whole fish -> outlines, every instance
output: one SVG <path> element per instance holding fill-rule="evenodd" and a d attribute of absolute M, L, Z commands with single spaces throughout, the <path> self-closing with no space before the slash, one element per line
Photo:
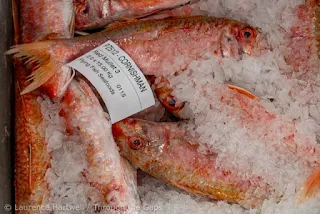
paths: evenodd
<path fill-rule="evenodd" d="M 146 16 L 157 12 L 163 10 L 177 7 L 191 2 L 191 0 L 175 0 L 177 1 L 169 0 L 134 0 L 136 1 L 128 0 L 73 0 L 76 7 L 76 30 L 82 30 L 91 29 L 104 27 L 109 24 L 115 21 L 120 21 L 124 19 L 133 18 L 137 18 Z"/>
<path fill-rule="evenodd" d="M 125 25 L 115 26 L 103 32 L 71 39 L 67 39 L 47 41 L 30 44 L 19 45 L 8 51 L 7 54 L 14 54 L 15 57 L 29 59 L 26 64 L 35 63 L 39 64 L 34 73 L 34 80 L 28 87 L 23 90 L 23 94 L 32 91 L 43 84 L 60 70 L 62 66 L 107 41 L 112 40 L 128 53 L 145 75 L 156 75 L 173 74 L 186 68 L 193 60 L 200 59 L 206 59 L 212 56 L 217 56 L 221 58 L 227 56 L 241 57 L 242 54 L 255 55 L 260 55 L 269 47 L 263 35 L 256 29 L 246 24 L 236 21 L 222 18 L 202 17 L 191 17 L 189 18 L 181 18 L 161 20 L 154 20 L 130 23 Z"/>
<path fill-rule="evenodd" d="M 47 197 L 50 195 L 47 184 L 44 179 L 47 170 L 50 166 L 50 156 L 47 151 L 45 139 L 39 132 L 38 126 L 42 123 L 42 115 L 37 99 L 40 94 L 38 90 L 28 94 L 21 95 L 21 90 L 27 86 L 28 71 L 20 60 L 14 60 L 15 72 L 14 78 L 15 96 L 15 170 L 14 178 L 15 194 L 15 204 L 17 213 L 40 213 L 42 210 L 25 210 L 29 206 L 40 206 L 45 202 Z M 46 38 L 62 38 L 68 35 L 70 30 L 60 16 L 67 11 L 67 4 L 68 1 L 62 0 L 57 1 L 47 0 L 43 1 L 37 0 L 14 0 L 12 4 L 15 34 L 15 44 L 34 42 L 42 40 Z M 57 17 L 52 19 L 48 18 L 49 14 Z M 66 74 L 64 73 L 58 77 L 61 78 Z M 66 6 L 63 12 L 62 5 Z M 68 6 L 72 8 L 71 3 Z"/>
<path fill-rule="evenodd" d="M 80 140 L 87 150 L 84 156 L 87 160 L 88 164 L 88 169 L 84 173 L 88 182 L 102 194 L 103 201 L 98 202 L 105 205 L 109 205 L 116 210 L 121 210 L 124 214 L 128 210 L 138 205 L 138 195 L 136 191 L 136 184 L 133 171 L 124 161 L 122 164 L 117 145 L 112 136 L 111 123 L 92 90 L 83 80 L 78 81 L 74 80 L 69 86 L 62 100 L 62 114 L 66 119 L 69 132 L 73 135 L 80 136 Z"/>
<path fill-rule="evenodd" d="M 172 184 L 189 192 L 208 197 L 217 200 L 223 200 L 234 203 L 238 203 L 247 208 L 260 206 L 262 202 L 270 196 L 272 191 L 262 178 L 252 176 L 246 180 L 240 179 L 237 175 L 237 170 L 231 171 L 225 171 L 216 167 L 217 153 L 203 154 L 198 152 L 199 142 L 197 138 L 192 137 L 175 123 L 157 123 L 135 119 L 126 119 L 113 125 L 113 135 L 120 148 L 120 153 L 134 165 L 147 173 L 168 183 Z"/>
<path fill-rule="evenodd" d="M 45 200 L 45 198 L 49 196 L 49 191 L 46 183 L 44 179 L 47 170 L 50 166 L 50 156 L 46 148 L 46 143 L 44 137 L 39 132 L 38 128 L 42 121 L 42 116 L 39 103 L 37 101 L 37 97 L 41 95 L 38 90 L 24 95 L 20 95 L 21 89 L 25 86 L 26 72 L 23 63 L 19 61 L 15 61 L 14 64 L 16 73 L 14 82 L 15 86 L 15 153 L 14 157 L 15 167 L 14 179 L 15 195 L 15 203 L 18 208 L 30 206 L 41 206 Z M 17 211 L 17 213 L 31 213 L 31 210 L 25 210 L 23 211 Z M 35 213 L 40 213 L 40 210 L 32 212 Z"/>
<path fill-rule="evenodd" d="M 239 115 L 239 123 L 248 130 L 261 136 L 261 138 L 265 144 L 275 146 L 277 151 L 290 151 L 291 155 L 297 157 L 307 165 L 304 167 L 310 169 L 312 173 L 305 183 L 301 190 L 299 197 L 299 201 L 302 202 L 307 199 L 316 196 L 320 194 L 320 161 L 319 146 L 309 143 L 309 138 L 306 136 L 303 137 L 298 134 L 295 124 L 281 119 L 275 114 L 269 112 L 259 103 L 259 99 L 249 92 L 239 87 L 229 85 L 226 87 L 222 88 L 211 86 L 208 87 L 204 86 L 201 94 L 208 104 L 217 108 L 217 111 L 226 112 L 226 108 L 233 108 L 232 114 L 234 118 L 233 124 L 236 122 L 236 115 Z M 184 115 L 184 108 L 187 102 L 180 100 L 172 95 L 173 89 L 169 86 L 169 82 L 163 78 L 152 78 L 152 86 L 160 101 L 163 104 L 167 111 L 179 118 L 188 119 L 194 118 L 190 115 Z M 282 130 L 283 139 L 274 138 L 273 129 Z M 264 132 L 255 131 L 258 127 L 264 127 Z M 213 111 L 208 107 L 207 112 Z"/>

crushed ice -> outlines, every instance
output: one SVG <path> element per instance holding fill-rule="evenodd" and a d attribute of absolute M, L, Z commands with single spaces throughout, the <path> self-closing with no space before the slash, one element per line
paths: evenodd
<path fill-rule="evenodd" d="M 288 47 L 290 41 L 291 29 L 297 22 L 296 8 L 305 1 L 273 0 L 269 1 L 257 0 L 203 0 L 199 2 L 200 8 L 212 16 L 219 17 L 226 17 L 239 20 L 260 28 L 267 37 L 273 49 L 260 57 L 245 56 L 240 60 L 225 58 L 220 62 L 214 58 L 203 61 L 194 61 L 181 75 L 168 77 L 171 86 L 174 90 L 173 95 L 181 101 L 187 101 L 186 106 L 183 110 L 182 115 L 190 120 L 184 125 L 194 136 L 198 136 L 202 143 L 219 152 L 218 161 L 218 166 L 226 169 L 235 167 L 242 170 L 244 178 L 248 173 L 260 176 L 274 189 L 276 195 L 283 195 L 280 202 L 271 200 L 266 201 L 261 209 L 244 210 L 222 202 L 216 203 L 202 203 L 195 197 L 172 189 L 168 190 L 160 183 L 147 178 L 140 189 L 146 191 L 145 197 L 141 196 L 144 203 L 156 204 L 165 209 L 158 213 L 264 213 L 320 213 L 319 199 L 312 199 L 299 206 L 296 203 L 299 190 L 320 159 L 319 148 L 317 144 L 320 134 L 320 90 L 318 69 L 319 61 L 312 56 L 308 63 L 313 66 L 309 71 L 297 73 L 285 60 L 292 53 Z M 235 94 L 225 87 L 226 84 L 231 84 L 244 88 L 260 98 L 260 103 L 270 114 L 266 114 L 257 108 L 251 109 L 261 120 L 247 122 L 239 108 L 220 102 L 219 96 L 226 95 L 231 97 Z M 272 120 L 266 115 L 277 115 Z M 176 62 L 178 66 L 183 57 Z M 302 46 L 299 54 L 303 54 Z M 203 96 L 205 90 L 208 96 Z"/>
<path fill-rule="evenodd" d="M 92 196 L 93 200 L 95 195 L 99 195 L 96 190 L 88 185 L 83 176 L 83 172 L 86 168 L 87 163 L 83 155 L 85 151 L 83 144 L 80 144 L 77 136 L 69 136 L 66 132 L 66 123 L 63 117 L 59 115 L 61 108 L 60 101 L 58 100 L 53 101 L 46 97 L 39 97 L 38 101 L 41 106 L 41 110 L 43 117 L 43 121 L 40 128 L 41 133 L 43 133 L 47 143 L 47 150 L 51 155 L 51 168 L 48 169 L 46 173 L 45 180 L 49 185 L 50 195 L 48 200 L 45 205 L 49 209 L 54 211 L 54 213 L 59 214 L 85 213 L 86 210 L 91 208 L 90 205 L 95 201 L 88 201 L 89 192 Z"/>
<path fill-rule="evenodd" d="M 319 199 L 311 199 L 299 206 L 296 203 L 297 192 L 311 171 L 313 162 L 320 160 L 312 151 L 312 147 L 316 146 L 316 140 L 320 138 L 320 87 L 317 83 L 320 78 L 316 68 L 308 73 L 295 73 L 284 59 L 291 53 L 287 48 L 291 28 L 297 21 L 295 10 L 304 0 L 200 0 L 199 4 L 201 9 L 212 16 L 233 18 L 260 28 L 267 37 L 272 46 L 273 50 L 260 57 L 253 57 L 247 56 L 239 61 L 231 58 L 224 58 L 220 64 L 214 59 L 203 61 L 194 61 L 181 76 L 168 79 L 174 88 L 174 93 L 180 100 L 189 102 L 183 110 L 184 117 L 192 118 L 185 125 L 193 134 L 198 136 L 203 143 L 209 144 L 211 148 L 220 151 L 218 159 L 220 166 L 225 168 L 236 167 L 263 177 L 277 191 L 283 195 L 282 200 L 277 202 L 271 200 L 265 201 L 261 209 L 246 210 L 237 205 L 233 205 L 223 202 L 213 202 L 181 191 L 148 176 L 143 176 L 138 189 L 142 203 L 141 213 L 164 213 L 181 214 L 194 213 L 241 214 L 272 214 L 293 213 L 315 214 L 320 212 L 320 206 Z M 87 204 L 85 197 L 90 188 L 81 182 L 82 178 L 81 172 L 87 165 L 78 154 L 83 154 L 83 148 L 78 146 L 76 137 L 68 137 L 65 133 L 65 122 L 59 115 L 59 104 L 46 99 L 40 99 L 44 121 L 42 127 L 42 132 L 48 141 L 48 152 L 52 153 L 52 168 L 48 170 L 46 177 L 51 189 L 51 202 L 66 204 Z M 259 97 L 261 105 L 270 113 L 275 113 L 279 115 L 264 130 L 263 126 L 249 127 L 255 132 L 249 132 L 248 126 L 244 128 L 240 112 L 234 112 L 235 108 L 227 106 L 217 102 L 213 111 L 207 112 L 208 106 L 212 100 L 216 100 L 226 83 L 231 83 L 247 90 Z M 295 138 L 292 142 L 303 149 L 293 150 L 280 144 L 280 139 L 289 136 L 293 133 Z M 203 92 L 202 85 L 215 85 L 216 92 L 206 98 L 198 95 Z M 267 132 L 266 140 L 259 138 L 257 133 Z"/>

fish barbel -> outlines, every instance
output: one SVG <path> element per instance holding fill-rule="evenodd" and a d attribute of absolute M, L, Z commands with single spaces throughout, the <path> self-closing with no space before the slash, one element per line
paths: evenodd
<path fill-rule="evenodd" d="M 154 20 L 131 23 L 125 25 L 111 27 L 111 28 L 102 32 L 72 39 L 54 40 L 16 46 L 7 52 L 7 54 L 14 54 L 15 57 L 29 59 L 26 63 L 37 63 L 38 65 L 35 71 L 33 81 L 28 87 L 23 90 L 23 94 L 31 91 L 39 87 L 55 74 L 62 66 L 107 41 L 112 40 L 120 46 L 135 62 L 145 75 L 156 75 L 173 74 L 182 70 L 188 66 L 193 60 L 200 59 L 205 59 L 211 56 L 223 57 L 228 56 L 240 57 L 244 54 L 253 55 L 260 55 L 269 47 L 263 35 L 256 29 L 244 23 L 232 20 L 222 18 L 204 17 L 190 17 L 188 18 L 180 18 L 161 20 Z M 129 69 L 131 65 L 126 65 Z"/>
<path fill-rule="evenodd" d="M 247 208 L 260 206 L 262 202 L 270 196 L 272 191 L 268 185 L 264 183 L 262 178 L 251 176 L 248 180 L 240 179 L 237 175 L 237 170 L 231 171 L 225 171 L 216 167 L 216 162 L 217 154 L 213 153 L 209 154 L 205 154 L 198 152 L 199 142 L 197 138 L 191 136 L 175 123 L 159 123 L 129 118 L 114 124 L 112 128 L 114 137 L 120 148 L 120 153 L 134 165 L 147 173 L 168 183 L 172 184 L 189 192 L 208 197 L 217 200 L 223 200 L 234 203 L 238 203 Z"/>
<path fill-rule="evenodd" d="M 37 90 L 29 94 L 21 95 L 22 89 L 27 86 L 28 71 L 20 60 L 14 60 L 15 73 L 14 77 L 15 97 L 15 170 L 14 178 L 15 194 L 15 207 L 40 206 L 45 203 L 47 198 L 50 194 L 47 184 L 44 179 L 47 170 L 50 166 L 50 156 L 47 151 L 45 139 L 39 132 L 38 128 L 42 121 L 42 116 L 40 106 L 37 100 L 41 93 Z M 59 38 L 68 37 L 70 30 L 65 21 L 61 20 L 62 8 L 66 13 L 68 8 L 72 8 L 72 4 L 65 0 L 54 1 L 24 0 L 14 0 L 12 3 L 15 34 L 15 44 L 34 42 L 42 40 L 46 38 Z M 40 213 L 41 210 L 16 210 L 17 213 Z M 48 18 L 48 14 L 58 17 L 52 19 Z M 58 78 L 62 78 L 68 74 L 63 74 Z M 43 209 L 42 213 L 46 213 Z"/>
<path fill-rule="evenodd" d="M 157 12 L 163 10 L 177 7 L 191 2 L 191 0 L 134 0 L 136 1 L 128 0 L 73 0 L 76 7 L 76 29 L 79 30 L 93 29 L 96 28 L 103 27 L 115 21 L 121 21 L 121 19 L 136 18 L 143 17 Z"/>
<path fill-rule="evenodd" d="M 85 146 L 86 150 L 85 156 L 88 163 L 88 169 L 84 172 L 86 180 L 101 193 L 104 200 L 99 202 L 111 206 L 117 210 L 122 210 L 125 214 L 128 209 L 137 206 L 139 199 L 135 186 L 136 184 L 135 179 L 131 168 L 121 158 L 119 154 L 118 148 L 112 136 L 111 124 L 103 110 L 98 100 L 91 89 L 89 85 L 82 80 L 77 81 L 73 80 L 70 84 L 62 100 L 62 110 L 61 115 L 66 118 L 68 130 L 73 135 L 80 136 L 81 143 Z"/>

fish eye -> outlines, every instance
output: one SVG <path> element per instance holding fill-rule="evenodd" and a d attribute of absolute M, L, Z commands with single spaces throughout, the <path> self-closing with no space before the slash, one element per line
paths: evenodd
<path fill-rule="evenodd" d="M 141 144 L 140 140 L 137 139 L 133 141 L 133 143 L 135 146 L 139 146 Z"/>
<path fill-rule="evenodd" d="M 142 141 L 143 140 L 137 137 L 131 137 L 129 140 L 129 145 L 131 149 L 137 150 L 141 149 L 143 145 Z"/>
<path fill-rule="evenodd" d="M 167 98 L 167 102 L 169 106 L 174 107 L 175 107 L 176 103 L 175 99 L 172 99 L 174 98 L 170 96 Z"/>
<path fill-rule="evenodd" d="M 244 37 L 246 38 L 250 38 L 251 37 L 251 33 L 247 31 L 245 32 L 244 33 Z"/>
<path fill-rule="evenodd" d="M 165 106 L 167 108 L 171 110 L 175 110 L 179 108 L 179 106 L 177 106 L 177 103 L 175 99 L 170 95 L 167 97 L 166 97 L 163 103 Z"/>
<path fill-rule="evenodd" d="M 169 97 L 168 95 L 165 99 L 164 98 L 161 102 L 168 111 L 171 112 L 182 109 L 183 108 L 185 104 L 184 102 L 182 103 L 177 102 L 170 94 Z"/>
<path fill-rule="evenodd" d="M 254 30 L 250 28 L 246 28 L 242 30 L 241 33 L 241 37 L 247 39 L 253 38 L 255 35 Z"/>

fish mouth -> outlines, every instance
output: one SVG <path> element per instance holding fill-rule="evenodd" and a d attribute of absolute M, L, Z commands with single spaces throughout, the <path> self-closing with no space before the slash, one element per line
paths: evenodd
<path fill-rule="evenodd" d="M 272 51 L 272 47 L 267 38 L 264 34 L 260 33 L 259 33 L 256 38 L 254 42 L 255 43 L 250 43 L 242 45 L 241 46 L 239 50 L 239 54 L 241 55 L 245 54 L 246 55 L 258 57 L 270 51 Z"/>
<path fill-rule="evenodd" d="M 114 140 L 117 144 L 120 150 L 123 150 L 123 145 L 120 145 L 123 143 L 119 143 L 122 141 L 121 138 L 126 136 L 125 135 L 123 128 L 122 130 L 121 122 L 122 124 L 121 120 L 120 122 L 113 124 L 112 125 L 112 133 Z"/>
<path fill-rule="evenodd" d="M 272 47 L 267 38 L 267 37 L 261 34 L 260 34 L 257 39 L 257 44 L 260 46 L 258 46 L 261 52 L 261 53 L 265 53 L 267 51 L 272 51 Z"/>
<path fill-rule="evenodd" d="M 249 48 L 243 48 L 243 47 L 239 49 L 239 55 L 241 56 L 246 55 L 251 56 L 258 57 L 265 54 L 266 53 L 270 51 L 272 51 L 271 45 L 265 42 L 257 42 L 257 46 Z"/>

